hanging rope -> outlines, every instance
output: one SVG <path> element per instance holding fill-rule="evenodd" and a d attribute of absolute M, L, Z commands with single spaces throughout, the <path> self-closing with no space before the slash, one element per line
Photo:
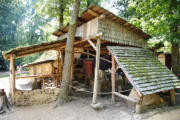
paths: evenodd
<path fill-rule="evenodd" d="M 84 90 L 80 88 L 69 85 L 67 86 L 75 89 L 76 89 L 76 90 L 84 92 L 93 94 L 95 92 L 93 92 L 89 90 Z M 112 94 L 114 92 L 98 92 L 98 95 L 103 95 Z M 122 93 L 132 90 L 130 89 L 126 90 L 125 90 L 118 92 L 121 93 Z M 61 81 L 61 85 L 64 85 L 66 84 L 63 84 Z"/>

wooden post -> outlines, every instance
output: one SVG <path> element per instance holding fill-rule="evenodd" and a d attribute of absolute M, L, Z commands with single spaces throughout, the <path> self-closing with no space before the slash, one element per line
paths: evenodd
<path fill-rule="evenodd" d="M 111 93 L 121 98 L 133 103 L 136 104 L 138 102 L 136 100 L 128 96 L 121 94 L 117 92 L 115 92 Z"/>
<path fill-rule="evenodd" d="M 116 70 L 115 65 L 115 60 L 113 54 L 112 57 L 112 64 L 111 75 L 112 89 L 112 93 L 116 92 L 115 91 L 116 82 L 115 71 L 116 71 L 115 68 Z M 112 101 L 115 102 L 115 96 L 116 95 L 112 94 Z"/>
<path fill-rule="evenodd" d="M 175 105 L 176 104 L 175 97 L 175 92 L 173 88 L 171 91 L 170 89 L 170 97 L 171 105 Z"/>
<path fill-rule="evenodd" d="M 10 55 L 10 93 L 12 100 L 12 102 L 14 102 L 14 98 L 15 88 L 15 70 L 14 59 L 14 55 Z"/>
<path fill-rule="evenodd" d="M 61 65 L 60 61 L 61 63 L 60 58 L 60 50 L 57 50 L 58 54 L 57 55 L 57 59 L 58 69 L 57 73 L 58 72 L 57 74 L 60 75 L 61 69 Z M 58 87 L 60 79 L 60 76 L 55 76 L 57 77 L 56 80 L 56 87 Z"/>
<path fill-rule="evenodd" d="M 61 50 L 60 55 L 61 55 L 60 66 L 60 80 L 62 80 L 62 74 L 64 61 L 64 54 Z"/>
<path fill-rule="evenodd" d="M 140 97 L 140 100 L 137 102 L 136 107 L 136 113 L 138 114 L 142 113 L 142 109 L 143 111 L 142 107 L 143 97 Z"/>
<path fill-rule="evenodd" d="M 45 88 L 45 80 L 42 75 L 43 87 L 44 90 Z"/>
<path fill-rule="evenodd" d="M 97 40 L 96 49 L 96 60 L 95 73 L 94 84 L 93 95 L 93 99 L 92 104 L 95 104 L 96 102 L 97 97 L 98 93 L 97 94 L 98 90 L 98 73 L 99 69 L 100 55 L 100 49 L 101 43 L 100 36 Z"/>
<path fill-rule="evenodd" d="M 73 75 L 74 71 L 74 49 L 73 51 L 72 60 L 71 66 L 71 70 L 70 74 L 71 72 L 70 76 L 71 74 L 70 79 L 70 86 L 72 86 Z M 72 91 L 72 87 L 69 87 L 69 93 L 73 92 Z"/>

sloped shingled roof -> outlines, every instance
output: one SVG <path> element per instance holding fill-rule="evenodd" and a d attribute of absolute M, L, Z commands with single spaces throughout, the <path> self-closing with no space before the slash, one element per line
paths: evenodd
<path fill-rule="evenodd" d="M 81 26 L 82 24 L 86 23 L 96 17 L 101 15 L 105 15 L 106 17 L 107 18 L 111 20 L 120 24 L 129 30 L 132 31 L 137 34 L 141 36 L 145 39 L 150 38 L 150 35 L 147 34 L 140 29 L 130 23 L 124 19 L 120 17 L 117 16 L 111 12 L 101 7 L 94 5 L 93 5 L 89 7 L 84 11 L 82 13 L 78 19 L 77 24 L 77 26 Z M 68 32 L 68 28 L 69 26 L 67 25 L 65 26 L 64 26 L 59 29 L 53 33 L 54 35 L 59 36 L 63 35 Z M 92 12 L 96 14 L 91 14 Z"/>
<path fill-rule="evenodd" d="M 39 58 L 34 61 L 34 62 L 23 65 L 26 66 L 24 67 L 38 64 L 50 62 L 57 60 L 57 51 L 55 50 L 49 50 L 51 51 L 44 52 Z"/>
<path fill-rule="evenodd" d="M 112 46 L 108 46 L 109 51 L 112 53 L 115 58 L 116 61 L 126 75 L 127 76 L 128 76 L 130 81 L 132 84 L 140 94 L 145 95 L 151 94 L 159 92 L 166 90 L 172 90 L 170 89 L 180 88 L 180 80 L 165 66 L 161 63 L 160 62 L 151 51 L 148 50 L 143 48 L 126 47 Z"/>

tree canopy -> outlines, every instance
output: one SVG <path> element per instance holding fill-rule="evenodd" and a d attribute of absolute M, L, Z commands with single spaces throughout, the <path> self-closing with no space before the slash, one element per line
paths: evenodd
<path fill-rule="evenodd" d="M 57 39 L 51 33 L 60 27 L 69 23 L 71 15 L 72 5 L 75 0 L 0 0 L 0 28 L 0 52 L 7 50 L 20 46 L 25 46 L 39 43 L 47 41 L 51 41 Z M 154 36 L 149 41 L 149 46 L 151 47 L 160 48 L 159 51 L 166 51 L 170 52 L 174 50 L 173 48 L 179 49 L 180 43 L 180 28 L 179 30 L 180 22 L 180 1 L 178 0 L 143 0 L 114 0 L 113 6 L 118 10 L 118 15 L 126 19 L 152 36 Z M 80 13 L 84 10 L 89 6 L 94 4 L 96 5 L 100 5 L 107 0 L 81 0 Z M 17 60 L 15 64 L 24 64 L 32 61 L 38 57 L 39 55 L 27 57 Z M 4 60 L 0 53 L 0 68 L 6 68 L 8 62 Z M 179 53 L 175 52 L 179 62 L 180 60 Z"/>
<path fill-rule="evenodd" d="M 1 0 L 0 3 L 0 28 L 1 26 L 0 33 L 0 69 L 4 69 L 7 68 L 8 62 L 9 61 L 4 60 L 2 56 L 1 52 L 4 51 L 20 46 L 25 46 L 40 43 L 42 42 L 56 40 L 56 37 L 52 35 L 52 31 L 53 32 L 61 26 L 67 24 L 70 20 L 73 1 L 74 0 Z M 98 4 L 102 1 L 100 0 L 81 0 L 81 2 L 80 13 L 88 7 L 89 5 Z M 31 56 L 16 60 L 16 65 L 23 64 L 30 62 L 31 62 L 36 59 L 39 55 L 34 55 L 32 56 Z"/>

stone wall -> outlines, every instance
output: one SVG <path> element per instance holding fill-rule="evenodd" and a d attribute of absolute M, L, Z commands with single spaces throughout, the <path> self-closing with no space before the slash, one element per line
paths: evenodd
<path fill-rule="evenodd" d="M 49 103 L 57 100 L 60 90 L 59 88 L 54 88 L 56 89 L 38 89 L 30 91 L 19 91 L 19 90 L 15 92 L 15 97 L 14 99 L 15 105 L 25 106 L 26 105 L 43 104 Z"/>

